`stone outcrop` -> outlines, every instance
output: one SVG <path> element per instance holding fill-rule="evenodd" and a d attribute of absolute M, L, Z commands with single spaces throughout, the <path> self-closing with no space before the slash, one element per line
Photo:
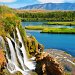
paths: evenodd
<path fill-rule="evenodd" d="M 55 59 L 51 57 L 48 53 L 43 52 L 41 53 L 36 54 L 36 69 L 35 69 L 38 74 L 39 75 L 64 75 L 63 68 Z"/>
<path fill-rule="evenodd" d="M 38 43 L 39 42 L 35 39 L 36 38 L 32 36 L 28 36 L 27 39 L 27 45 L 29 53 L 30 54 L 34 56 L 36 54 L 34 53 L 43 52 L 44 48 L 44 46 Z"/>
<path fill-rule="evenodd" d="M 3 51 L 4 47 L 4 42 L 2 37 L 0 35 L 0 75 L 2 75 L 3 71 L 4 70 L 7 63 L 7 62 L 4 50 Z"/>
<path fill-rule="evenodd" d="M 2 70 L 6 65 L 6 61 L 5 54 L 1 48 L 0 51 L 0 73 Z"/>

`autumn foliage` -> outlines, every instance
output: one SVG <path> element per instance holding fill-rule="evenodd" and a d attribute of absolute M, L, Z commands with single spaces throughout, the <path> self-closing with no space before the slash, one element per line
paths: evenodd
<path fill-rule="evenodd" d="M 19 26 L 21 22 L 20 19 L 14 11 L 14 10 L 6 6 L 0 6 L 0 35 L 3 36 L 1 35 L 5 36 L 4 35 L 13 31 L 16 25 L 17 26 L 18 25 Z"/>
<path fill-rule="evenodd" d="M 1 48 L 0 51 L 0 72 L 2 68 L 6 65 L 6 61 L 5 54 Z"/>

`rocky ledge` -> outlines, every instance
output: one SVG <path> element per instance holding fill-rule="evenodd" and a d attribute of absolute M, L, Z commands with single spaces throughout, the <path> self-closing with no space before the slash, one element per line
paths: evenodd
<path fill-rule="evenodd" d="M 64 70 L 62 66 L 56 61 L 56 59 L 50 56 L 49 53 L 45 52 L 40 53 L 36 54 L 36 69 L 35 69 L 38 74 L 39 75 L 64 75 Z"/>
<path fill-rule="evenodd" d="M 65 75 L 75 75 L 75 57 L 72 56 L 66 52 L 61 50 L 53 49 L 46 49 L 45 51 L 49 53 L 49 55 L 57 60 L 57 62 L 61 64 L 61 65 L 64 69 Z"/>

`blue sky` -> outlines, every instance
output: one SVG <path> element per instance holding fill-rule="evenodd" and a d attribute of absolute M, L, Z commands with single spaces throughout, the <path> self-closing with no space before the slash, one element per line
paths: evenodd
<path fill-rule="evenodd" d="M 13 8 L 17 8 L 22 7 L 28 5 L 36 4 L 45 3 L 65 3 L 66 2 L 71 3 L 75 3 L 75 0 L 0 0 L 0 6 L 2 4 L 7 5 Z"/>

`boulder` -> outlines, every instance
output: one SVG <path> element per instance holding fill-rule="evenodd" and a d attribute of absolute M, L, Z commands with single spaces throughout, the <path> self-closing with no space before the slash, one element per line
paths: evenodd
<path fill-rule="evenodd" d="M 38 74 L 39 75 L 64 75 L 64 70 L 62 66 L 56 61 L 57 60 L 52 57 L 46 52 L 42 52 L 37 54 L 36 55 L 36 69 L 35 70 Z"/>

